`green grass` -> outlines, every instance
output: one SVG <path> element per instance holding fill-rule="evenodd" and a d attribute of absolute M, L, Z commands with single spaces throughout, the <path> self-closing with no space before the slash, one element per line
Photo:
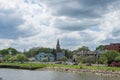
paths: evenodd
<path fill-rule="evenodd" d="M 15 66 L 28 67 L 34 67 L 43 68 L 48 67 L 55 68 L 53 67 L 64 68 L 77 69 L 84 69 L 97 70 L 104 70 L 109 71 L 107 70 L 116 71 L 120 71 L 120 67 L 114 67 L 100 66 L 86 66 L 80 65 L 82 66 L 76 65 L 70 65 L 56 64 L 48 64 L 34 63 L 0 63 L 0 65 L 8 65 Z"/>

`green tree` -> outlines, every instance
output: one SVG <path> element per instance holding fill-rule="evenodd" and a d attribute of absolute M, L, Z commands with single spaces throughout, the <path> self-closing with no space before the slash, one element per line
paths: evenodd
<path fill-rule="evenodd" d="M 15 49 L 10 47 L 10 48 L 0 50 L 0 54 L 4 55 L 2 56 L 8 55 L 11 50 L 11 52 L 14 56 L 15 55 L 19 53 L 21 53 Z"/>
<path fill-rule="evenodd" d="M 35 47 L 31 48 L 27 53 L 26 51 L 26 56 L 29 57 L 33 57 L 39 53 L 41 52 L 50 53 L 52 52 L 52 49 L 43 47 Z"/>
<path fill-rule="evenodd" d="M 67 57 L 63 56 L 61 59 L 61 61 L 65 61 L 63 62 L 67 61 Z"/>
<path fill-rule="evenodd" d="M 115 60 L 116 57 L 119 56 L 120 53 L 116 52 L 117 51 L 109 50 L 111 51 L 106 51 L 102 54 L 101 55 L 100 57 L 101 59 L 106 58 L 107 59 L 107 63 L 110 63 Z"/>
<path fill-rule="evenodd" d="M 9 59 L 13 56 L 9 55 L 5 55 L 3 58 L 4 61 L 9 61 Z"/>
<path fill-rule="evenodd" d="M 23 54 L 18 54 L 16 55 L 17 61 L 20 61 L 21 63 L 26 60 L 27 60 L 27 57 Z"/>
<path fill-rule="evenodd" d="M 84 59 L 83 56 L 77 56 L 75 59 L 75 61 L 78 62 L 76 63 L 81 65 L 82 64 Z"/>
<path fill-rule="evenodd" d="M 99 63 L 106 64 L 106 66 L 108 61 L 107 58 L 105 56 L 101 56 L 99 59 Z"/>
<path fill-rule="evenodd" d="M 96 50 L 104 50 L 105 47 L 102 45 L 98 45 L 100 46 L 96 47 Z"/>
<path fill-rule="evenodd" d="M 116 56 L 118 57 L 115 57 L 115 61 L 120 62 L 120 56 Z"/>
<path fill-rule="evenodd" d="M 17 60 L 16 56 L 12 56 L 14 57 L 10 57 L 8 60 L 12 62 L 15 62 Z"/>
<path fill-rule="evenodd" d="M 90 51 L 90 50 L 87 46 L 83 46 L 80 48 L 78 48 L 78 51 Z"/>
<path fill-rule="evenodd" d="M 86 56 L 88 57 L 84 57 L 84 62 L 87 63 L 95 63 L 95 61 L 96 61 L 94 56 Z"/>

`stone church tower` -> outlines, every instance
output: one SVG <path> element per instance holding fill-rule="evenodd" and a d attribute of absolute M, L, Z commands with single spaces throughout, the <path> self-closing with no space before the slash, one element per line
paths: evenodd
<path fill-rule="evenodd" d="M 57 39 L 56 51 L 59 52 L 61 52 L 60 44 L 59 43 L 59 39 Z"/>

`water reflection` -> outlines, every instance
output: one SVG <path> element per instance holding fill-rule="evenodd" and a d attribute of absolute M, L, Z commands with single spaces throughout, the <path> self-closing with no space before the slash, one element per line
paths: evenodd
<path fill-rule="evenodd" d="M 36 71 L 24 70 L 10 69 L 0 69 L 0 78 L 1 78 L 0 80 L 120 80 L 120 77 L 115 77 L 101 76 L 88 73 L 80 73 L 82 74 L 74 73 L 59 72 L 49 71 Z"/>

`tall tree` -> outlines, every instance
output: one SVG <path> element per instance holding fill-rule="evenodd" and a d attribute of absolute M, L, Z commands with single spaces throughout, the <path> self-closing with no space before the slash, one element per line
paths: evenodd
<path fill-rule="evenodd" d="M 12 56 L 13 55 L 20 53 L 20 52 L 15 49 L 10 47 L 10 48 L 0 50 L 0 54 L 4 55 L 2 56 L 8 55 L 11 51 Z"/>
<path fill-rule="evenodd" d="M 113 50 L 109 50 L 111 51 L 105 51 L 102 55 L 101 53 L 100 59 L 105 59 L 106 59 L 106 60 L 108 64 L 115 60 L 116 57 L 120 55 L 120 53 Z M 103 61 L 104 61 L 105 60 L 103 60 Z"/>
<path fill-rule="evenodd" d="M 87 46 L 83 46 L 80 48 L 78 48 L 78 51 L 90 51 L 90 50 Z"/>
<path fill-rule="evenodd" d="M 96 46 L 96 50 L 104 50 L 105 46 L 101 45 L 100 44 L 97 48 Z"/>

